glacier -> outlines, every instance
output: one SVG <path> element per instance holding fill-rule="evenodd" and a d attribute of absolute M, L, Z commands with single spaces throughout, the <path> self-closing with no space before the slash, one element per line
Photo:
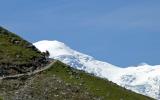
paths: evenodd
<path fill-rule="evenodd" d="M 149 96 L 156 99 L 160 99 L 160 65 L 154 65 L 154 66 L 146 64 L 142 64 L 137 66 L 131 66 L 124 68 L 117 66 L 113 65 L 109 63 L 97 60 L 93 57 L 79 52 L 72 49 L 63 43 L 55 40 L 53 41 L 45 40 L 41 40 L 43 41 L 39 41 L 33 44 L 34 45 L 42 52 L 45 52 L 46 50 L 50 52 L 50 58 L 56 59 L 61 61 L 66 64 L 67 64 L 76 69 L 85 71 L 88 73 L 94 74 L 94 75 L 99 77 L 108 79 L 108 80 L 113 82 L 119 85 L 135 92 L 138 93 L 148 96 Z"/>

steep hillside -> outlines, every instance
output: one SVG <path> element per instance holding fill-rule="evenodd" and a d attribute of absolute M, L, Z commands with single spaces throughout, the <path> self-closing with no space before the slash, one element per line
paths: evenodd
<path fill-rule="evenodd" d="M 13 33 L 12 33 L 5 29 L 1 27 L 0 28 L 0 76 L 2 76 L 20 73 L 24 73 L 35 70 L 37 67 L 41 67 L 47 63 L 46 59 L 44 54 L 43 54 L 34 46 L 30 43 L 26 41 L 20 37 Z"/>
<path fill-rule="evenodd" d="M 1 80 L 0 85 L 0 96 L 2 96 L 4 100 L 154 100 L 152 99 L 139 94 L 134 93 L 130 91 L 120 87 L 117 85 L 105 79 L 98 78 L 82 71 L 79 71 L 68 66 L 58 61 L 49 69 L 44 71 L 33 76 L 27 76 L 21 77 L 17 79 L 7 79 Z"/>
<path fill-rule="evenodd" d="M 66 64 L 71 66 L 72 67 L 77 69 L 82 70 L 95 75 L 102 78 L 105 78 L 121 86 L 131 90 L 138 93 L 152 97 L 158 99 L 160 99 L 160 65 L 153 66 L 145 64 L 142 64 L 138 66 L 129 67 L 125 68 L 119 67 L 106 62 L 104 62 L 97 60 L 94 58 L 85 54 L 78 52 L 68 47 L 68 46 L 61 42 L 57 41 L 52 41 L 44 40 L 33 44 L 39 49 L 39 50 L 44 51 L 48 50 L 50 53 L 50 58 L 53 58 L 61 61 Z"/>

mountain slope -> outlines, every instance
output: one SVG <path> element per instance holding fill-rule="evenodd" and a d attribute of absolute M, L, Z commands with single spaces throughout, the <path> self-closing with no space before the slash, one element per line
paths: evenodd
<path fill-rule="evenodd" d="M 43 40 L 45 41 L 40 41 L 34 44 L 39 50 L 44 51 L 48 50 L 49 51 L 51 55 L 49 56 L 52 58 L 57 59 L 77 69 L 87 71 L 85 72 L 91 73 L 99 77 L 108 79 L 109 80 L 117 84 L 126 88 L 145 95 L 158 99 L 160 98 L 160 90 L 159 86 L 160 80 L 160 75 L 159 70 L 160 72 L 160 67 L 159 65 L 155 66 L 148 65 L 146 64 L 140 65 L 136 67 L 121 68 L 105 62 L 99 61 L 90 56 L 80 53 L 71 49 L 63 43 L 56 41 L 51 41 Z"/>
<path fill-rule="evenodd" d="M 2 76 L 20 73 L 25 73 L 34 70 L 38 67 L 41 67 L 47 63 L 45 56 L 34 46 L 30 43 L 13 33 L 1 27 L 0 28 L 0 76 Z"/>
<path fill-rule="evenodd" d="M 99 78 L 79 70 L 74 69 L 60 62 L 55 60 L 52 63 L 52 60 L 48 61 L 48 53 L 42 53 L 34 46 L 20 37 L 15 34 L 10 32 L 4 28 L 0 27 L 0 100 L 57 100 L 109 100 L 136 100 L 134 99 L 143 100 L 153 100 L 153 99 L 127 90 L 105 79 Z M 58 52 L 55 53 L 58 54 Z"/>
<path fill-rule="evenodd" d="M 77 70 L 70 67 L 58 61 L 51 66 L 51 68 L 42 72 L 32 76 L 26 76 L 20 77 L 17 79 L 5 79 L 1 81 L 0 86 L 0 96 L 2 96 L 4 100 L 137 100 L 153 100 L 152 98 L 146 97 L 142 95 L 134 93 L 119 86 L 105 79 L 103 79 L 93 76 L 82 71 Z"/>

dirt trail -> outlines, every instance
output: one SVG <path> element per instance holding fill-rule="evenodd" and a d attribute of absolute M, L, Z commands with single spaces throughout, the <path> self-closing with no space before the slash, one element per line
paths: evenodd
<path fill-rule="evenodd" d="M 23 74 L 12 75 L 1 77 L 0 76 L 0 80 L 12 78 L 17 78 L 23 76 L 28 76 L 33 75 L 48 69 L 57 61 L 55 60 L 48 65 L 40 69 L 35 70 L 35 71 Z"/>

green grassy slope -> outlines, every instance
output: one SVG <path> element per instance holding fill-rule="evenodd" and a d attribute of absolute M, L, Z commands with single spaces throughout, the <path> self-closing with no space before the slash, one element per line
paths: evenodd
<path fill-rule="evenodd" d="M 30 43 L 13 33 L 1 27 L 0 28 L 0 76 L 5 75 L 20 73 L 21 73 L 33 70 L 37 68 L 37 66 L 40 66 L 40 64 L 45 63 L 45 58 L 43 54 Z"/>
<path fill-rule="evenodd" d="M 3 96 L 4 100 L 8 100 L 6 99 L 13 100 L 153 100 L 153 99 L 130 91 L 123 88 L 107 80 L 95 77 L 82 71 L 80 71 L 73 69 L 66 65 L 58 61 L 51 67 L 51 68 L 35 75 L 30 77 L 22 77 L 18 79 L 7 79 L 0 82 L 0 92 L 1 90 L 0 96 Z"/>
<path fill-rule="evenodd" d="M 33 57 L 37 57 L 41 56 L 41 53 L 33 47 L 31 48 L 28 47 L 33 45 L 32 44 L 26 41 L 13 33 L 12 33 L 1 27 L 0 28 L 0 63 L 9 63 L 22 64 L 27 63 L 31 61 Z M 32 49 L 34 48 L 35 50 Z"/>

